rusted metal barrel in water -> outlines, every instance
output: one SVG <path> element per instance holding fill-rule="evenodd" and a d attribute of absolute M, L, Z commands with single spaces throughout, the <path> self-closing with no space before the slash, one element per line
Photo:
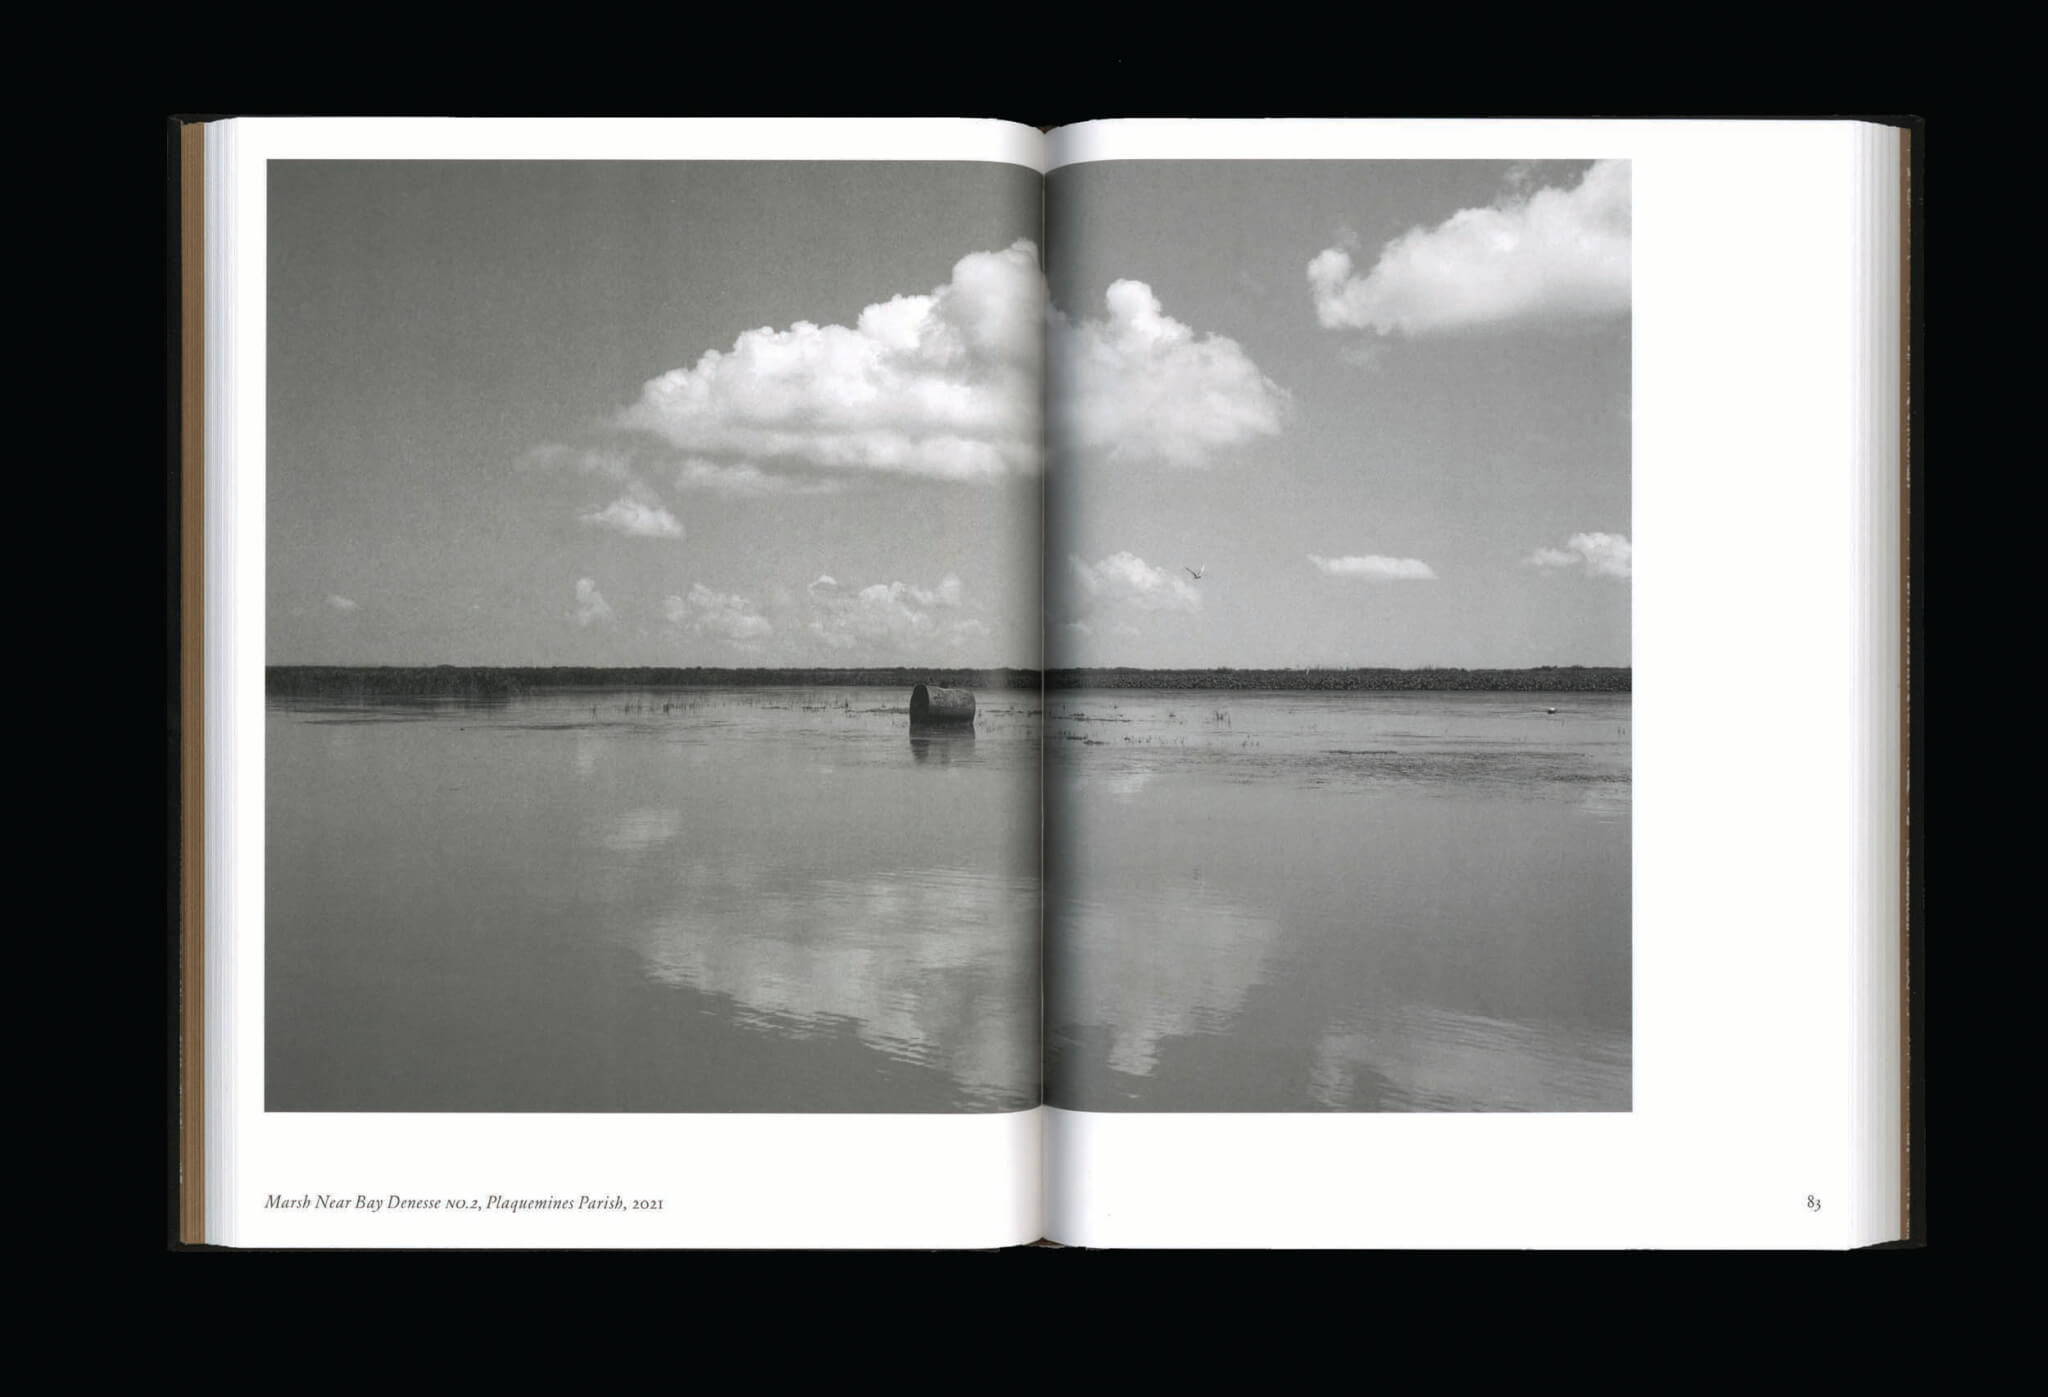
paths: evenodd
<path fill-rule="evenodd" d="M 909 721 L 912 732 L 941 731 L 973 732 L 976 704 L 972 691 L 962 688 L 948 688 L 918 684 L 912 692 L 909 709 Z"/>

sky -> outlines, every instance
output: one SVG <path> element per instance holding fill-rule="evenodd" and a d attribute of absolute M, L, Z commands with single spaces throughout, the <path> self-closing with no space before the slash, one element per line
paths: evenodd
<path fill-rule="evenodd" d="M 1629 203 L 1627 165 L 1445 162 L 1154 162 L 1069 166 L 1048 182 L 1022 168 L 958 163 L 274 162 L 269 166 L 268 663 L 845 666 L 1621 664 L 1629 663 Z"/>
<path fill-rule="evenodd" d="M 1049 347 L 1048 660 L 1055 665 L 1503 667 L 1630 664 L 1630 207 L 1627 163 L 1236 162 L 1099 162 L 1055 170 L 1048 181 L 1048 275 L 1055 312 Z"/>
<path fill-rule="evenodd" d="M 273 664 L 1033 666 L 1041 662 L 1042 181 L 1033 170 L 985 163 L 273 162 L 268 169 L 267 662 Z"/>

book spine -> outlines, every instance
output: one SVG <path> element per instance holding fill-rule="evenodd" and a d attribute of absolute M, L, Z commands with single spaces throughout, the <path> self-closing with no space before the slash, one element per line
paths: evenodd
<path fill-rule="evenodd" d="M 205 126 L 187 122 L 176 131 L 179 190 L 180 357 L 180 694 L 180 955 L 178 1094 L 178 1230 L 181 1241 L 194 1245 L 206 1242 L 206 1141 L 204 741 L 204 615 L 205 265 Z"/>

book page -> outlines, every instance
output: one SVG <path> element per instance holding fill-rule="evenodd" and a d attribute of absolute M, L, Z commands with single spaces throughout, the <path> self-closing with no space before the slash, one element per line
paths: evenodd
<path fill-rule="evenodd" d="M 1896 498 L 1896 460 L 1860 424 L 1883 413 L 1864 236 L 1897 163 L 1891 132 L 1831 124 L 1110 122 L 1055 132 L 1048 179 L 1047 1058 L 1049 1236 L 1092 1246 L 1847 1246 L 1895 1236 L 1895 1025 L 1874 995 L 1895 938 L 1861 891 L 1886 873 L 1863 732 L 1892 679 L 1859 590 L 1881 582 L 1867 500 Z"/>
<path fill-rule="evenodd" d="M 214 1240 L 248 1246 L 997 1246 L 1040 1237 L 1039 733 L 1042 305 L 1040 136 L 993 122 L 242 122 L 217 135 L 224 269 L 223 437 L 210 486 L 220 796 L 212 802 L 220 964 Z"/>

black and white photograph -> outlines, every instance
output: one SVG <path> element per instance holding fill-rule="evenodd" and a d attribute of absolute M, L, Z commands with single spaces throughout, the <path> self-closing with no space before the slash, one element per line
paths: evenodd
<path fill-rule="evenodd" d="M 1100 161 L 1038 171 L 994 162 L 272 160 L 266 194 L 263 1098 L 268 1112 L 670 1113 L 1345 1112 L 1625 1112 L 1631 1110 L 1631 187 L 1626 160 Z"/>
<path fill-rule="evenodd" d="M 268 182 L 265 1106 L 271 1112 L 1007 1112 L 1040 1104 L 1042 176 L 990 162 L 271 161 Z"/>
<path fill-rule="evenodd" d="M 1631 188 L 1628 162 L 1240 161 L 1085 162 L 1052 171 L 1046 196 L 1052 317 L 1048 342 L 1047 1101 L 1094 1112 L 1611 1112 L 1631 1109 Z"/>

